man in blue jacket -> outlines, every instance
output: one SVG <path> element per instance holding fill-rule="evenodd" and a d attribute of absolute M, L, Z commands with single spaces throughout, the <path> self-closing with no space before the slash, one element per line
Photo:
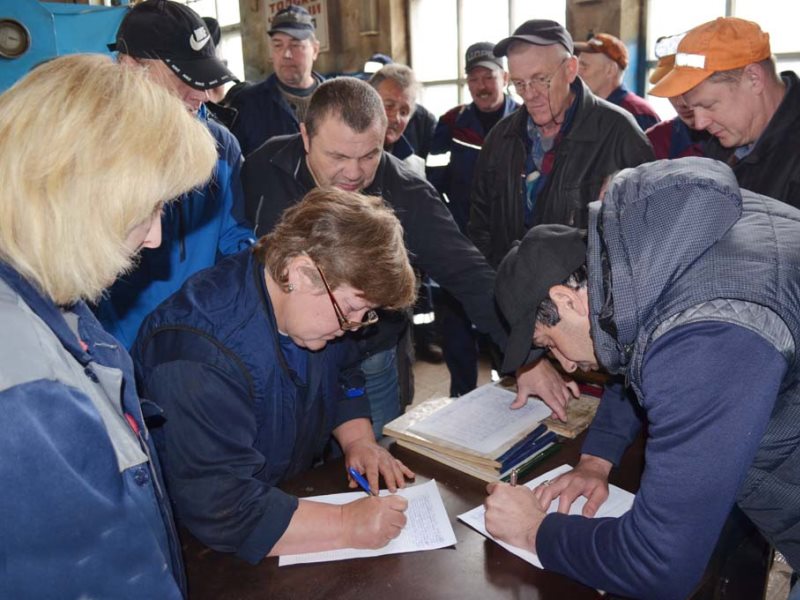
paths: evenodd
<path fill-rule="evenodd" d="M 216 55 L 213 42 L 203 20 L 187 6 L 168 0 L 147 0 L 131 9 L 121 24 L 114 49 L 118 51 L 120 64 L 146 68 L 150 77 L 182 99 L 187 109 L 205 122 L 217 143 L 219 157 L 212 180 L 203 187 L 187 193 L 166 208 L 162 220 L 162 245 L 158 248 L 144 251 L 136 270 L 120 278 L 95 309 L 101 324 L 127 348 L 131 348 L 143 319 L 164 300 L 178 289 L 189 276 L 216 263 L 219 258 L 237 252 L 251 244 L 252 235 L 245 225 L 240 177 L 242 159 L 238 144 L 228 130 L 210 117 L 203 106 L 208 90 L 235 78 Z"/>
<path fill-rule="evenodd" d="M 311 94 L 323 80 L 322 75 L 313 71 L 313 64 L 319 53 L 320 44 L 315 35 L 314 20 L 305 8 L 292 4 L 276 13 L 268 32 L 271 60 L 275 72 L 261 82 L 245 88 L 232 99 L 231 105 L 238 113 L 230 129 L 239 141 L 243 154 L 247 156 L 273 136 L 299 133 L 299 123 L 303 121 Z"/>
<path fill-rule="evenodd" d="M 608 496 L 608 475 L 641 427 L 633 403 L 602 401 L 575 469 L 532 492 L 524 487 L 490 485 L 486 517 L 487 530 L 500 539 L 537 552 L 543 565 L 596 587 L 628 597 L 685 599 L 699 580 L 734 501 L 796 570 L 800 567 L 800 354 L 795 341 L 800 338 L 800 255 L 796 241 L 800 232 L 800 212 L 781 202 L 740 188 L 731 169 L 719 161 L 693 157 L 647 164 L 618 174 L 601 201 L 590 204 L 588 250 L 579 230 L 555 224 L 535 227 L 504 259 L 497 276 L 497 299 L 512 328 L 505 359 L 510 368 L 527 358 L 532 346 L 551 350 L 567 372 L 605 368 L 626 377 L 647 420 L 646 467 L 631 511 L 616 519 L 589 519 Z M 581 517 L 563 514 L 579 495 L 589 499 Z M 542 510 L 558 497 L 559 513 L 547 514 Z"/>
<path fill-rule="evenodd" d="M 503 58 L 494 56 L 494 43 L 478 42 L 467 48 L 465 59 L 468 88 L 473 101 L 468 104 L 456 106 L 440 118 L 435 131 L 430 155 L 444 155 L 445 166 L 429 166 L 429 179 L 447 201 L 447 205 L 461 232 L 466 235 L 469 216 L 472 181 L 477 159 L 485 137 L 495 124 L 518 108 L 519 104 L 504 91 L 508 83 L 508 73 L 504 70 Z M 441 322 L 444 358 L 451 376 L 450 395 L 454 397 L 465 394 L 476 387 L 478 352 L 472 325 L 459 302 L 449 293 L 442 291 L 437 298 L 437 318 Z M 429 159 L 430 163 L 436 164 L 436 159 Z"/>

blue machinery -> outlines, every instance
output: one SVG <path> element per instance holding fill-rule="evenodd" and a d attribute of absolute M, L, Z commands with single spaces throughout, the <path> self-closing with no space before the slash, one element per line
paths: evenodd
<path fill-rule="evenodd" d="M 0 92 L 4 91 L 36 65 L 59 55 L 81 52 L 108 53 L 107 44 L 113 42 L 119 25 L 128 8 L 126 0 L 120 2 L 123 6 L 108 7 L 104 6 L 68 4 L 55 2 L 40 2 L 36 0 L 0 0 Z"/>

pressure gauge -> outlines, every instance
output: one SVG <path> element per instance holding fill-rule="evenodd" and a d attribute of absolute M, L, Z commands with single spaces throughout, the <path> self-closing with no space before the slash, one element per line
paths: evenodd
<path fill-rule="evenodd" d="M 11 19 L 0 19 L 0 57 L 10 59 L 18 58 L 22 55 L 29 49 L 31 40 L 29 32 L 21 22 Z"/>

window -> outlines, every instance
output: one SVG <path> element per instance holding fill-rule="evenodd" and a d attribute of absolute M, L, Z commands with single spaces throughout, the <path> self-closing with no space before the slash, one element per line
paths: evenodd
<path fill-rule="evenodd" d="M 708 0 L 701 2 L 695 0 L 649 0 L 647 34 L 648 79 L 656 61 L 654 50 L 655 41 L 662 36 L 680 33 L 721 16 L 734 16 L 757 22 L 764 31 L 770 34 L 770 44 L 773 53 L 776 57 L 779 70 L 797 70 L 800 65 L 800 42 L 797 37 L 795 20 L 786 17 L 795 13 L 796 0 Z M 648 100 L 662 117 L 672 118 L 676 113 L 667 99 L 648 96 Z M 647 90 L 653 86 L 647 82 Z"/>
<path fill-rule="evenodd" d="M 410 10 L 411 46 L 411 65 L 423 86 L 420 102 L 438 117 L 454 106 L 469 101 L 464 70 L 464 54 L 471 44 L 482 41 L 497 42 L 511 34 L 524 21 L 533 18 L 551 19 L 564 24 L 566 15 L 566 0 L 497 0 L 490 2 L 483 0 L 411 0 Z"/>
<path fill-rule="evenodd" d="M 239 2 L 235 0 L 176 0 L 191 8 L 202 17 L 214 17 L 218 22 L 221 29 L 221 40 L 217 50 L 218 54 L 226 63 L 228 67 L 240 80 L 244 80 L 244 68 L 241 33 Z"/>

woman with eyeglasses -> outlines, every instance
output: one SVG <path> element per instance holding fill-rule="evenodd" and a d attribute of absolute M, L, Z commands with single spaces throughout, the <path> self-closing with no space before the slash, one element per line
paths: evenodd
<path fill-rule="evenodd" d="M 414 303 L 415 279 L 406 254 L 400 222 L 381 199 L 335 189 L 316 189 L 287 211 L 273 231 L 262 238 L 253 250 L 235 255 L 189 279 L 182 289 L 149 315 L 132 350 L 141 392 L 164 409 L 164 423 L 154 433 L 178 521 L 207 546 L 257 563 L 264 556 L 316 551 L 345 547 L 378 548 L 397 536 L 405 523 L 405 500 L 398 496 L 366 497 L 341 507 L 296 499 L 274 486 L 314 466 L 332 435 L 341 447 L 347 467 L 365 474 L 371 489 L 377 493 L 380 475 L 390 491 L 395 492 L 413 473 L 375 442 L 356 342 L 345 333 L 377 322 L 376 308 L 403 309 Z"/>

